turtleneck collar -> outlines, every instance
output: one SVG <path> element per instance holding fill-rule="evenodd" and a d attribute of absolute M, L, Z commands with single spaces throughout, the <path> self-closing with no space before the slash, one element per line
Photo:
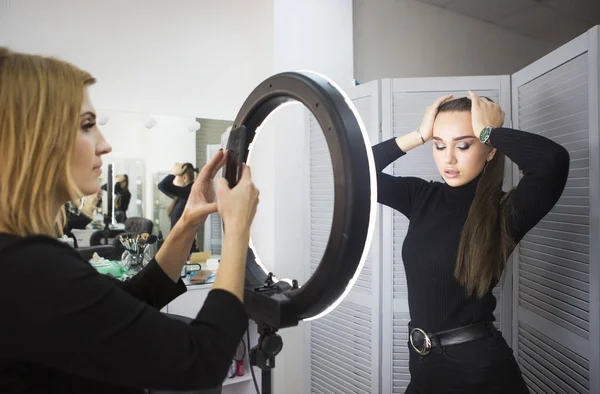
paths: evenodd
<path fill-rule="evenodd" d="M 459 198 L 470 199 L 474 198 L 477 188 L 479 182 L 482 176 L 483 172 L 478 175 L 478 176 L 468 183 L 457 187 L 453 187 L 444 182 L 444 192 L 448 197 L 455 198 Z"/>

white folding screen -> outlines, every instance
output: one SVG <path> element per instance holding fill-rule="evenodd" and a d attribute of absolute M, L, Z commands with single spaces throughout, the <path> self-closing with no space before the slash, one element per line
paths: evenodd
<path fill-rule="evenodd" d="M 401 252 L 402 246 L 408 227 L 409 219 L 387 207 L 382 207 L 382 384 L 382 393 L 403 393 L 410 380 L 408 365 L 408 327 L 409 317 L 407 288 Z M 506 76 L 488 77 L 422 78 L 408 79 L 388 79 L 382 81 L 382 140 L 400 136 L 415 130 L 421 122 L 426 107 L 442 95 L 452 94 L 456 97 L 466 96 L 469 89 L 481 96 L 486 96 L 499 103 L 505 110 L 507 119 L 510 120 L 510 78 Z M 390 165 L 385 172 L 395 176 L 416 176 L 427 180 L 442 181 L 433 160 L 431 143 L 413 150 L 404 157 Z M 511 326 L 511 276 L 509 271 L 505 278 L 494 291 L 498 301 L 495 314 L 497 327 L 502 330 L 510 344 Z M 507 162 L 505 185 L 512 184 L 510 166 Z"/>
<path fill-rule="evenodd" d="M 380 243 L 379 231 L 377 227 L 366 263 L 352 291 L 338 307 L 326 316 L 307 325 L 309 349 L 308 364 L 310 393 L 333 394 L 362 393 L 380 393 L 379 365 L 380 361 Z M 309 186 L 310 194 L 309 204 L 310 218 L 309 238 L 310 242 L 310 273 L 312 274 L 320 262 L 329 237 L 333 212 L 333 174 L 329 152 L 322 130 L 314 116 L 307 111 L 307 119 L 310 156 Z M 373 144 L 379 141 L 380 112 L 379 107 L 380 94 L 379 89 L 379 82 L 376 81 L 347 90 L 363 121 Z"/>
<path fill-rule="evenodd" d="M 596 27 L 585 34 L 511 76 L 491 76 L 444 78 L 388 79 L 369 83 L 349 90 L 369 130 L 373 144 L 410 132 L 420 124 L 426 106 L 442 95 L 466 96 L 469 89 L 498 102 L 506 112 L 505 125 L 546 136 L 563 145 L 571 155 L 570 174 L 564 193 L 555 207 L 522 241 L 513 254 L 502 282 L 494 291 L 498 301 L 495 313 L 496 325 L 513 349 L 532 393 L 600 393 L 600 186 L 599 97 L 600 29 Z M 403 393 L 410 379 L 408 367 L 408 310 L 406 281 L 401 253 L 402 244 L 408 228 L 408 219 L 389 208 L 380 206 L 379 238 L 355 290 L 330 316 L 309 325 L 309 387 L 311 393 Z M 308 119 L 310 144 L 310 223 L 311 273 L 320 261 L 329 232 L 333 205 L 333 178 L 329 156 L 322 133 L 313 116 Z M 418 176 L 424 179 L 441 181 L 431 154 L 431 144 L 414 150 L 387 168 L 385 172 L 398 176 Z M 508 160 L 504 189 L 517 184 L 520 179 L 519 169 Z"/>
<path fill-rule="evenodd" d="M 600 211 L 599 188 L 600 174 L 598 138 L 598 66 L 599 60 L 598 45 L 599 29 L 595 28 L 515 74 L 512 79 L 513 120 L 515 127 L 545 136 L 561 144 L 569 151 L 571 159 L 569 177 L 561 198 L 549 214 L 524 238 L 515 252 L 513 344 L 526 381 L 533 393 L 600 393 L 600 317 L 599 288 L 600 234 L 599 221 Z M 520 174 L 515 168 L 515 182 Z"/>

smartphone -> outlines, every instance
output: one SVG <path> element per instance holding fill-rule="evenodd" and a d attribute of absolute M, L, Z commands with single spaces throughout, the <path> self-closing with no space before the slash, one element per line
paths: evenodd
<path fill-rule="evenodd" d="M 225 166 L 224 177 L 228 182 L 230 189 L 236 186 L 241 178 L 242 174 L 243 164 L 246 158 L 247 153 L 246 134 L 246 126 L 241 126 L 231 130 L 227 145 L 227 158 Z"/>

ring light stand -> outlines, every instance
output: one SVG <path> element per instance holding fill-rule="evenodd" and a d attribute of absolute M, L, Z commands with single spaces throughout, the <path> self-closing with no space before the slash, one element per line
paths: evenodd
<path fill-rule="evenodd" d="M 113 211 L 113 165 L 109 163 L 108 167 L 108 171 L 107 178 L 108 176 L 107 187 L 107 211 L 104 216 L 104 237 L 105 245 L 108 245 L 108 240 L 110 236 L 110 224 L 112 223 Z"/>
<path fill-rule="evenodd" d="M 227 148 L 240 161 L 245 162 L 249 154 L 248 147 L 255 137 L 261 125 L 270 114 L 286 102 L 297 101 L 305 105 L 316 118 L 324 134 L 331 157 L 334 176 L 334 207 L 331 231 L 321 263 L 306 283 L 299 287 L 297 280 L 287 281 L 279 280 L 262 266 L 251 245 L 248 251 L 244 300 L 248 316 L 257 323 L 259 336 L 258 345 L 251 350 L 249 362 L 262 370 L 262 394 L 271 394 L 271 371 L 275 365 L 275 357 L 283 347 L 282 338 L 275 333 L 280 329 L 297 325 L 300 320 L 313 320 L 323 316 L 336 307 L 348 293 L 359 275 L 366 258 L 374 228 L 377 204 L 375 167 L 370 142 L 361 119 L 351 101 L 340 88 L 324 76 L 311 72 L 286 72 L 270 77 L 255 88 L 243 104 L 234 122 Z M 225 172 L 230 185 L 235 185 L 237 180 L 227 168 L 240 164 L 227 162 Z"/>

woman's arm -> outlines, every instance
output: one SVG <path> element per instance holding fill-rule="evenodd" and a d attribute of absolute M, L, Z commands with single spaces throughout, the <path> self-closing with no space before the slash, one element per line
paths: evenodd
<path fill-rule="evenodd" d="M 511 216 L 511 228 L 514 239 L 518 242 L 549 212 L 559 199 L 565 187 L 569 172 L 570 158 L 568 151 L 557 143 L 543 136 L 508 128 L 498 127 L 492 131 L 489 140 L 491 146 L 511 159 L 519 168 L 523 172 L 523 176 L 516 188 L 510 202 Z M 475 135 L 479 138 L 485 126 L 502 126 L 504 114 L 499 105 L 486 99 L 480 98 L 473 92 L 469 92 L 472 102 L 472 124 Z"/>
<path fill-rule="evenodd" d="M 378 202 L 399 211 L 410 219 L 414 200 L 420 191 L 429 184 L 425 180 L 415 177 L 407 177 L 393 176 L 382 171 L 391 163 L 406 154 L 400 146 L 404 146 L 411 149 L 415 139 L 415 132 L 397 138 L 385 141 L 374 146 L 373 150 L 377 174 L 378 192 Z M 422 144 L 420 137 L 416 136 L 419 142 Z"/>
<path fill-rule="evenodd" d="M 505 128 L 500 128 L 493 131 L 490 137 L 491 145 L 512 160 L 522 172 L 523 176 L 513 193 L 511 202 L 512 214 L 512 221 L 511 225 L 513 236 L 518 243 L 553 207 L 557 202 L 562 194 L 569 174 L 570 157 L 568 151 L 560 145 L 542 136 L 517 130 Z"/>
<path fill-rule="evenodd" d="M 191 188 L 189 186 L 185 187 L 182 187 L 174 185 L 173 182 L 175 179 L 175 175 L 167 175 L 158 185 L 158 189 L 162 192 L 168 196 L 172 198 L 176 197 L 181 198 L 186 198 L 189 196 Z"/>
<path fill-rule="evenodd" d="M 422 121 L 418 129 L 412 132 L 396 138 L 381 143 L 374 146 L 373 150 L 377 173 L 378 189 L 378 202 L 397 210 L 410 219 L 414 201 L 422 190 L 427 187 L 429 183 L 422 179 L 415 177 L 395 177 L 382 172 L 387 166 L 413 149 L 423 144 L 432 139 L 433 133 L 433 124 L 438 111 L 439 106 L 453 97 L 452 95 L 446 95 L 438 98 L 433 104 L 427 107 Z"/>
<path fill-rule="evenodd" d="M 11 300 L 4 305 L 4 312 L 8 317 L 0 327 L 0 344 L 4 358 L 32 363 L 92 380 L 131 388 L 200 389 L 218 386 L 223 382 L 237 347 L 247 327 L 247 317 L 239 299 L 228 291 L 215 289 L 210 292 L 196 318 L 190 325 L 174 320 L 123 292 L 113 281 L 97 272 L 69 249 L 47 242 L 21 246 L 3 252 L 3 273 L 0 277 L 0 299 Z M 15 281 L 14 277 L 28 277 L 25 290 L 21 281 Z"/>

